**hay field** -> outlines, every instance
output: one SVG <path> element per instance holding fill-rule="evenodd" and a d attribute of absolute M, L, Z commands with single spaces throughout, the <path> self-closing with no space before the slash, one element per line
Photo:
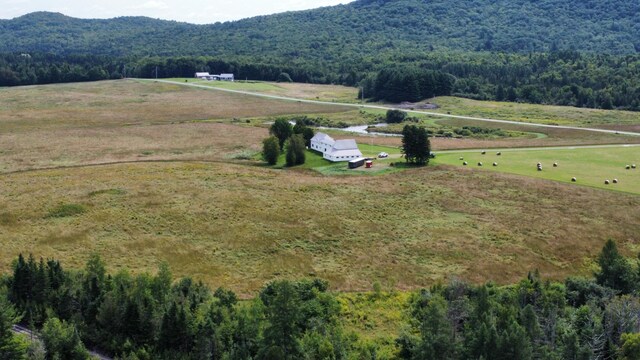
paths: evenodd
<path fill-rule="evenodd" d="M 431 138 L 435 149 L 441 150 L 450 149 L 467 149 L 500 148 L 537 147 L 609 144 L 640 144 L 640 136 L 631 136 L 619 134 L 611 134 L 572 129 L 552 128 L 544 128 L 522 125 L 494 123 L 459 119 L 447 119 L 443 120 L 435 120 L 435 124 L 450 127 L 474 126 L 491 129 L 499 129 L 526 133 L 530 136 L 508 138 L 484 139 L 467 138 L 463 139 L 441 138 Z"/>
<path fill-rule="evenodd" d="M 241 80 L 233 82 L 221 81 L 211 81 L 195 79 L 175 78 L 170 80 L 181 83 L 187 81 L 191 83 L 219 88 L 260 93 L 309 100 L 317 100 L 330 102 L 353 103 L 358 103 L 358 88 L 337 85 L 327 85 L 300 83 L 284 83 L 256 81 L 243 81 Z"/>
<path fill-rule="evenodd" d="M 433 112 L 452 112 L 450 114 L 487 118 L 558 125 L 597 127 L 630 131 L 640 131 L 640 112 L 580 108 L 565 106 L 558 106 L 488 101 L 482 101 L 453 97 L 437 97 L 429 101 L 441 106 Z"/>
<path fill-rule="evenodd" d="M 282 101 L 197 89 L 171 84 L 122 80 L 86 83 L 0 88 L 0 173 L 55 167 L 118 162 L 185 159 L 193 160 L 225 161 L 254 154 L 260 150 L 261 140 L 268 135 L 265 127 L 256 127 L 254 119 L 283 115 L 306 114 L 328 116 L 353 109 Z"/>
<path fill-rule="evenodd" d="M 640 212 L 640 197 L 524 177 L 444 166 L 404 171 L 380 176 L 329 177 L 307 170 L 274 170 L 256 166 L 213 163 L 176 163 L 126 164 L 37 171 L 2 175 L 3 190 L 0 194 L 0 241 L 2 245 L 0 269 L 6 272 L 17 253 L 32 252 L 38 256 L 60 258 L 68 267 L 81 267 L 91 252 L 99 252 L 113 270 L 125 267 L 135 271 L 153 271 L 160 260 L 167 260 L 177 276 L 189 275 L 215 286 L 225 285 L 244 295 L 251 295 L 266 282 L 274 278 L 316 276 L 328 279 L 335 290 L 369 290 L 374 281 L 401 289 L 421 287 L 455 276 L 475 282 L 494 280 L 503 283 L 515 281 L 534 267 L 550 278 L 589 273 L 592 261 L 607 238 L 616 238 L 624 251 L 637 250 Z M 79 214 L 64 217 L 65 207 L 80 208 Z"/>
<path fill-rule="evenodd" d="M 612 190 L 640 194 L 640 147 L 605 147 L 583 148 L 543 149 L 509 149 L 500 151 L 501 155 L 497 157 L 497 151 L 488 151 L 483 156 L 480 151 L 458 152 L 440 152 L 434 162 L 440 164 L 463 166 L 463 162 L 458 158 L 463 157 L 468 163 L 467 167 L 478 169 L 478 161 L 483 163 L 481 170 L 503 172 L 570 183 L 574 176 L 578 181 L 574 184 Z M 611 183 L 616 178 L 620 183 L 607 185 L 603 182 L 608 179 Z M 626 165 L 636 164 L 638 168 L 626 170 Z M 542 164 L 543 170 L 538 172 L 537 167 L 538 162 Z M 499 163 L 497 167 L 491 166 L 495 162 Z M 553 167 L 554 163 L 558 163 L 558 167 Z"/>
<path fill-rule="evenodd" d="M 268 130 L 263 128 L 222 123 L 204 122 L 206 123 L 188 123 L 110 127 L 97 127 L 65 128 L 4 134 L 0 133 L 0 173 L 59 167 L 122 162 L 165 160 L 185 160 L 230 161 L 237 157 L 252 155 L 261 151 L 261 142 L 268 134 Z"/>
<path fill-rule="evenodd" d="M 172 84 L 147 82 L 131 80 L 119 80 L 84 83 L 62 84 L 5 88 L 0 88 L 0 134 L 24 131 L 57 129 L 64 128 L 146 125 L 151 124 L 164 124 L 189 121 L 273 116 L 289 114 L 308 114 L 342 112 L 351 109 L 338 106 L 306 104 L 289 101 L 277 101 L 250 96 L 209 91 Z"/>

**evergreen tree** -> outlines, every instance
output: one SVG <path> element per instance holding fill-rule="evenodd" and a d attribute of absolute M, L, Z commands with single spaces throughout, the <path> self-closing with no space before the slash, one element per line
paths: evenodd
<path fill-rule="evenodd" d="M 405 125 L 403 129 L 402 150 L 407 162 L 410 163 L 422 166 L 428 164 L 430 156 L 430 143 L 426 129 L 413 125 Z"/>
<path fill-rule="evenodd" d="M 293 133 L 296 134 L 300 134 L 304 137 L 305 145 L 306 147 L 310 147 L 310 142 L 312 138 L 313 138 L 315 134 L 313 129 L 307 126 L 304 122 L 300 121 L 297 121 L 293 128 Z"/>
<path fill-rule="evenodd" d="M 261 358 L 266 359 L 295 359 L 299 357 L 300 351 L 299 344 L 297 340 L 300 335 L 301 309 L 300 299 L 294 284 L 288 281 L 276 281 L 269 284 L 260 294 L 260 298 L 265 306 L 265 316 L 268 324 L 264 330 L 264 342 L 261 352 Z"/>
<path fill-rule="evenodd" d="M 263 159 L 270 165 L 276 165 L 277 161 L 280 154 L 280 148 L 278 139 L 274 135 L 263 140 Z"/>
<path fill-rule="evenodd" d="M 603 286 L 609 287 L 619 291 L 623 294 L 627 294 L 633 291 L 636 286 L 636 275 L 628 261 L 618 252 L 617 247 L 614 241 L 609 239 L 605 244 L 597 260 L 600 270 L 595 274 L 597 283 Z"/>
<path fill-rule="evenodd" d="M 414 317 L 417 317 L 420 322 L 420 328 L 421 340 L 418 344 L 413 359 L 453 359 L 457 358 L 453 329 L 447 317 L 448 309 L 448 305 L 445 299 L 440 295 L 431 295 L 424 307 L 418 305 L 418 308 L 414 310 Z"/>
<path fill-rule="evenodd" d="M 305 151 L 304 140 L 301 134 L 298 134 L 291 136 L 285 145 L 285 154 L 286 162 L 287 166 L 292 166 L 304 164 L 305 160 Z"/>

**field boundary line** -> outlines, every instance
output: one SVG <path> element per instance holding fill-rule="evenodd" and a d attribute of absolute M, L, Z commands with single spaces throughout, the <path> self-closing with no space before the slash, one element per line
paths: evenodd
<path fill-rule="evenodd" d="M 60 170 L 71 169 L 117 165 L 135 164 L 142 163 L 191 163 L 214 164 L 231 164 L 242 165 L 242 163 L 235 163 L 230 161 L 220 160 L 185 159 L 157 159 L 155 160 L 131 160 L 123 161 L 101 162 L 72 165 L 67 165 L 48 167 L 25 169 L 6 172 L 1 172 L 0 176 L 4 176 L 41 171 Z"/>
<path fill-rule="evenodd" d="M 314 104 L 349 107 L 354 108 L 364 108 L 382 110 L 401 110 L 409 113 L 427 115 L 439 117 L 478 121 L 507 124 L 557 129 L 579 130 L 611 134 L 634 136 L 640 136 L 640 132 L 622 131 L 594 128 L 545 124 L 486 118 L 449 114 L 445 114 L 433 112 L 414 110 L 399 109 L 395 107 L 376 105 L 358 104 L 340 103 L 324 101 L 303 99 L 245 91 L 219 88 L 199 84 L 185 83 L 160 79 L 152 79 L 130 78 L 134 80 L 149 82 L 159 82 L 203 89 L 267 98 L 278 100 L 291 101 Z"/>

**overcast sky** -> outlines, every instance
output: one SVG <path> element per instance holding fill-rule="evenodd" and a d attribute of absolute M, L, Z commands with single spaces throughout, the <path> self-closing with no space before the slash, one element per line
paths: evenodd
<path fill-rule="evenodd" d="M 300 10 L 348 3 L 350 0 L 208 0 L 142 0 L 138 1 L 130 0 L 0 0 L 0 18 L 8 19 L 20 16 L 35 11 L 44 11 L 59 12 L 69 16 L 81 18 L 109 18 L 121 16 L 142 16 L 193 23 L 204 24 L 234 20 L 255 16 L 296 10 Z"/>

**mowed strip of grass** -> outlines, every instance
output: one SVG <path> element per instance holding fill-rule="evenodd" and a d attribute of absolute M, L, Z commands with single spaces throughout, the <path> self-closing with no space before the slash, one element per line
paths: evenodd
<path fill-rule="evenodd" d="M 61 259 L 66 266 L 81 268 L 91 252 L 101 253 L 113 271 L 125 267 L 135 272 L 155 270 L 159 261 L 168 261 L 177 276 L 191 276 L 214 286 L 224 285 L 244 295 L 252 295 L 270 279 L 316 276 L 329 280 L 336 290 L 369 290 L 374 280 L 386 287 L 405 289 L 427 286 L 454 276 L 476 282 L 492 280 L 502 283 L 516 281 L 529 270 L 539 268 L 545 276 L 558 279 L 571 274 L 589 274 L 592 261 L 607 238 L 615 238 L 627 254 L 638 244 L 640 201 L 638 196 L 523 177 L 447 166 L 413 169 L 380 176 L 324 176 L 308 170 L 272 170 L 260 166 L 190 163 L 143 163 L 41 171 L 2 175 L 3 190 L 0 194 L 0 271 L 9 271 L 11 262 L 20 252 Z"/>
<path fill-rule="evenodd" d="M 586 127 L 598 127 L 634 131 L 640 131 L 640 112 L 579 108 L 567 106 L 559 106 L 490 101 L 480 101 L 455 97 L 438 97 L 430 100 L 440 107 L 433 112 L 437 112 L 476 117 L 557 125 L 579 126 Z"/>
<path fill-rule="evenodd" d="M 105 126 L 119 126 L 153 124 L 162 124 L 187 121 L 321 113 L 323 114 L 353 110 L 345 107 L 273 100 L 247 95 L 235 94 L 157 82 L 129 80 L 111 81 L 0 88 L 0 134 L 15 132 L 59 128 L 69 128 Z"/>
<path fill-rule="evenodd" d="M 640 147 L 623 147 L 614 147 L 539 149 L 526 149 L 500 150 L 501 156 L 497 155 L 498 150 L 488 151 L 483 156 L 480 151 L 438 153 L 435 163 L 463 166 L 463 160 L 468 163 L 467 167 L 479 168 L 478 163 L 482 162 L 482 169 L 488 171 L 504 172 L 558 181 L 571 183 L 574 176 L 577 180 L 574 184 L 626 192 L 640 194 Z M 637 164 L 636 169 L 627 170 L 625 166 Z M 542 163 L 542 171 L 537 170 L 537 163 Z M 606 185 L 604 180 L 609 180 L 610 184 Z M 612 183 L 614 179 L 618 180 L 617 184 Z M 498 166 L 492 166 L 495 161 Z M 555 162 L 558 166 L 554 167 Z"/>

